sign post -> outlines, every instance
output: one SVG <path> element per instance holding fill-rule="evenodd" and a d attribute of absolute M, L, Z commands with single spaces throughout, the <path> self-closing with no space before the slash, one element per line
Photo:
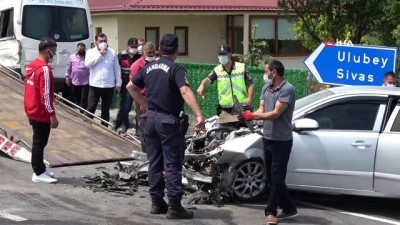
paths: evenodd
<path fill-rule="evenodd" d="M 357 85 L 380 86 L 382 85 L 384 74 L 389 71 L 395 72 L 397 60 L 397 48 L 395 47 L 372 46 L 362 45 L 331 45 L 327 46 L 326 43 L 321 43 L 317 48 L 304 62 L 307 67 L 318 81 L 320 83 L 334 85 Z"/>

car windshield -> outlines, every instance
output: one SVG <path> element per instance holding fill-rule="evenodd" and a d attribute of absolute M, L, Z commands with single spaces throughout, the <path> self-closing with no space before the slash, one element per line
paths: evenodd
<path fill-rule="evenodd" d="M 22 35 L 34 39 L 39 40 L 43 37 L 49 36 L 53 38 L 58 42 L 75 42 L 89 38 L 89 31 L 86 12 L 83 8 L 64 7 L 56 6 L 30 5 L 26 5 L 23 10 L 22 31 Z"/>
<path fill-rule="evenodd" d="M 307 105 L 311 104 L 310 103 L 318 101 L 320 99 L 330 96 L 334 94 L 332 91 L 326 90 L 322 90 L 324 91 L 320 91 L 307 96 L 300 99 L 296 100 L 295 107 L 295 111 L 304 107 Z"/>

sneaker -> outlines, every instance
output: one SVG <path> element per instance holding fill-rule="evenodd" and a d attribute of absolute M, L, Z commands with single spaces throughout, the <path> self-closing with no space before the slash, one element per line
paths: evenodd
<path fill-rule="evenodd" d="M 127 128 L 126 130 L 125 126 L 123 126 L 119 127 L 116 131 L 118 134 L 122 134 L 127 132 Z"/>
<path fill-rule="evenodd" d="M 266 223 L 269 225 L 276 225 L 278 224 L 278 220 L 276 216 L 272 215 L 268 215 L 266 218 Z"/>
<path fill-rule="evenodd" d="M 43 174 L 42 172 L 42 174 L 38 176 L 34 173 L 32 177 L 32 181 L 34 182 L 43 183 L 53 183 L 57 182 L 57 179 L 55 179 L 47 175 L 45 171 Z"/>
<path fill-rule="evenodd" d="M 54 178 L 55 177 L 53 172 L 47 171 L 45 171 L 46 175 L 52 178 Z"/>
<path fill-rule="evenodd" d="M 297 210 L 289 213 L 282 212 L 277 215 L 277 219 L 281 220 L 291 218 L 296 217 L 298 214 Z"/>

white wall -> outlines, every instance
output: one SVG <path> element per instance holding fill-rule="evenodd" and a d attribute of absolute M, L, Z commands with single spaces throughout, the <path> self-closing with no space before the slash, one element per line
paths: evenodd
<path fill-rule="evenodd" d="M 119 15 L 117 16 L 92 16 L 93 20 L 93 27 L 102 27 L 104 31 L 108 36 L 110 46 L 119 50 L 120 51 L 126 48 L 126 43 L 129 37 L 145 37 L 145 27 L 159 27 L 160 31 L 160 40 L 165 33 L 174 33 L 174 26 L 188 26 L 188 56 L 180 56 L 178 60 L 183 61 L 206 63 L 217 63 L 217 52 L 218 46 L 226 43 L 225 30 L 225 16 L 221 15 L 134 15 Z"/>
<path fill-rule="evenodd" d="M 120 51 L 126 49 L 126 43 L 129 37 L 145 38 L 145 27 L 159 27 L 160 33 L 160 40 L 165 33 L 174 33 L 174 26 L 188 26 L 189 38 L 188 56 L 179 56 L 179 61 L 195 62 L 200 63 L 217 63 L 217 49 L 219 45 L 226 43 L 226 26 L 225 15 L 170 15 L 166 14 L 160 15 L 140 15 L 132 13 L 127 14 L 109 15 L 99 14 L 101 15 L 92 15 L 93 25 L 93 30 L 96 27 L 102 27 L 103 31 L 108 37 L 110 47 Z M 273 57 L 282 61 L 286 68 L 291 68 L 306 69 L 303 62 L 306 56 L 298 56 L 294 57 Z"/>
<path fill-rule="evenodd" d="M 111 16 L 92 17 L 93 29 L 93 33 L 95 36 L 96 32 L 95 31 L 96 27 L 100 27 L 102 28 L 102 32 L 106 34 L 107 35 L 108 45 L 112 48 L 118 51 L 119 47 L 119 41 L 118 30 L 119 26 L 117 16 L 113 16 L 109 15 Z"/>

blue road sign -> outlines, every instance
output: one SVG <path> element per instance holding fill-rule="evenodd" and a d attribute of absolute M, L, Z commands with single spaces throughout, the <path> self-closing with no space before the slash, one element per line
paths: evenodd
<path fill-rule="evenodd" d="M 319 82 L 320 83 L 336 85 L 357 85 L 382 86 L 384 74 L 389 71 L 395 72 L 397 60 L 397 47 L 368 46 L 366 45 L 328 45 L 321 43 L 317 48 L 304 62 L 307 67 Z"/>

